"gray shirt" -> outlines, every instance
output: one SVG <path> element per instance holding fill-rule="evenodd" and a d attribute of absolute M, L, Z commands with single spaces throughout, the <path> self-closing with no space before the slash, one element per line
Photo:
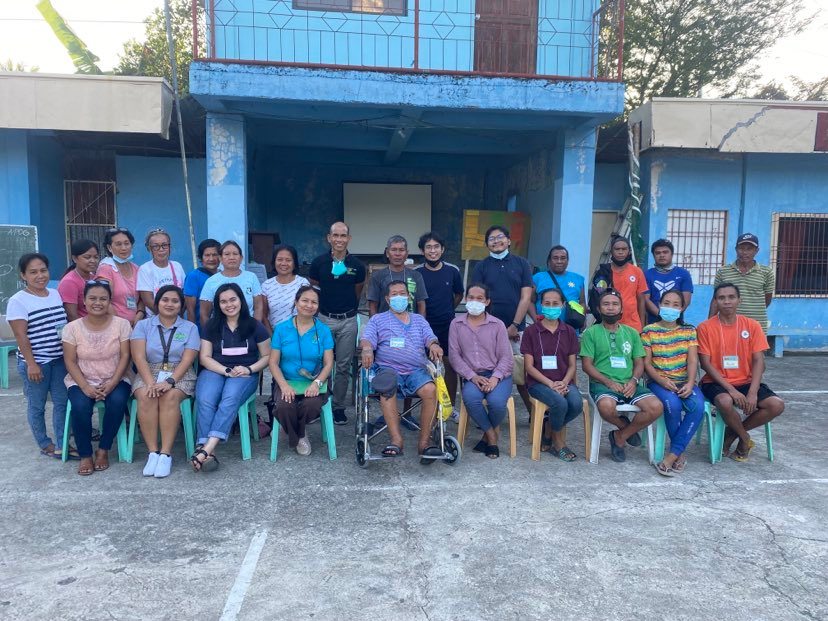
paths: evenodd
<path fill-rule="evenodd" d="M 378 302 L 378 314 L 390 310 L 385 298 L 385 290 L 389 283 L 396 281 L 405 282 L 409 292 L 409 311 L 417 312 L 416 302 L 428 299 L 426 287 L 422 277 L 418 270 L 406 267 L 400 272 L 393 272 L 389 266 L 380 270 L 373 274 L 367 291 L 366 298 L 369 302 Z"/>
<path fill-rule="evenodd" d="M 171 330 L 176 329 L 171 342 L 168 362 L 176 366 L 181 360 L 185 349 L 200 350 L 200 338 L 198 329 L 194 323 L 178 317 L 171 328 L 164 327 L 157 316 L 153 316 L 138 322 L 135 326 L 129 340 L 146 340 L 146 358 L 149 364 L 163 363 L 163 353 L 164 349 L 158 329 L 161 325 L 165 344 L 169 340 Z"/>

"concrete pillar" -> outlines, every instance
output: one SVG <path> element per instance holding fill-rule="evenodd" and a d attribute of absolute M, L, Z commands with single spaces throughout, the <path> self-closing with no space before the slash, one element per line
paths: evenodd
<path fill-rule="evenodd" d="M 563 130 L 560 135 L 557 151 L 558 156 L 556 165 L 553 220 L 553 244 L 560 244 L 566 246 L 570 255 L 569 270 L 584 275 L 588 280 L 591 275 L 589 262 L 592 227 L 592 215 L 596 146 L 596 131 L 594 127 Z"/>
<path fill-rule="evenodd" d="M 0 224 L 32 224 L 29 169 L 28 142 L 26 130 L 0 129 Z"/>
<path fill-rule="evenodd" d="M 248 228 L 246 184 L 247 170 L 245 123 L 244 116 L 209 112 L 206 119 L 207 215 L 207 235 L 221 242 L 235 240 L 246 253 Z"/>

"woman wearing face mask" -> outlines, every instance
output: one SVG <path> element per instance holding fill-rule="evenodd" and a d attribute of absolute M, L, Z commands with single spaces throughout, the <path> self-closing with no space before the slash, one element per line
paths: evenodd
<path fill-rule="evenodd" d="M 169 234 L 162 229 L 154 229 L 148 233 L 145 242 L 146 249 L 151 253 L 152 259 L 141 266 L 138 274 L 137 289 L 147 311 L 147 315 L 152 315 L 156 313 L 155 302 L 155 295 L 160 288 L 166 285 L 172 285 L 180 288 L 184 285 L 185 273 L 181 264 L 176 261 L 170 260 L 171 250 L 171 239 Z"/>
<path fill-rule="evenodd" d="M 140 300 L 137 290 L 137 279 L 139 266 L 133 262 L 133 248 L 135 239 L 132 233 L 126 228 L 113 228 L 106 231 L 104 239 L 104 244 L 107 257 L 101 260 L 97 270 L 96 279 L 108 282 L 112 293 L 110 312 L 130 322 L 132 326 L 145 317 L 144 305 Z"/>
<path fill-rule="evenodd" d="M 100 259 L 98 245 L 93 241 L 84 239 L 73 242 L 71 246 L 71 262 L 59 283 L 58 289 L 69 321 L 73 321 L 88 314 L 83 303 L 83 291 L 86 283 L 93 278 L 98 268 Z"/>
<path fill-rule="evenodd" d="M 241 269 L 243 258 L 241 247 L 234 240 L 228 240 L 221 245 L 219 252 L 222 270 L 207 279 L 199 296 L 200 302 L 200 325 L 205 326 L 208 322 L 212 313 L 215 293 L 224 284 L 233 283 L 238 286 L 253 317 L 259 322 L 263 321 L 263 302 L 261 286 L 257 276 L 251 272 Z"/>
<path fill-rule="evenodd" d="M 660 475 L 671 476 L 684 470 L 686 459 L 685 450 L 692 439 L 704 415 L 705 401 L 700 389 L 696 384 L 697 374 L 699 366 L 696 328 L 683 322 L 684 299 L 681 292 L 672 290 L 662 294 L 659 310 L 660 321 L 646 326 L 642 334 L 642 341 L 645 352 L 645 369 L 649 378 L 648 387 L 661 401 L 664 407 L 664 421 L 671 441 L 670 450 L 661 462 L 655 465 Z"/>
<path fill-rule="evenodd" d="M 539 295 L 542 319 L 526 329 L 521 344 L 521 351 L 524 355 L 526 378 L 529 394 L 547 406 L 547 418 L 544 422 L 542 450 L 551 450 L 563 461 L 572 462 L 576 457 L 575 453 L 566 446 L 566 425 L 583 413 L 582 397 L 575 382 L 576 366 L 576 357 L 579 351 L 578 339 L 574 329 L 560 319 L 565 303 L 563 293 L 557 288 L 543 290 Z"/>
<path fill-rule="evenodd" d="M 491 300 L 488 288 L 481 284 L 471 284 L 466 291 L 466 314 L 452 320 L 449 332 L 449 358 L 453 368 L 463 380 L 461 392 L 466 411 L 483 431 L 483 436 L 473 450 L 493 459 L 499 457 L 498 441 L 500 424 L 507 415 L 507 403 L 512 391 L 513 354 L 506 328 L 502 321 L 486 312 Z M 487 405 L 482 405 L 485 398 Z"/>
<path fill-rule="evenodd" d="M 262 285 L 264 312 L 263 311 L 264 323 L 269 332 L 273 332 L 274 327 L 294 315 L 296 295 L 299 289 L 310 284 L 307 279 L 296 274 L 298 259 L 296 249 L 289 245 L 284 244 L 278 246 L 274 249 L 273 260 L 276 276 L 265 281 Z"/>
<path fill-rule="evenodd" d="M 276 417 L 288 436 L 290 448 L 295 448 L 298 454 L 305 456 L 310 454 L 311 446 L 305 434 L 306 423 L 317 419 L 327 399 L 327 381 L 333 367 L 333 337 L 329 328 L 316 318 L 319 305 L 319 293 L 307 284 L 298 290 L 294 298 L 297 315 L 274 326 L 270 352 L 269 368 L 276 384 L 273 395 Z"/>

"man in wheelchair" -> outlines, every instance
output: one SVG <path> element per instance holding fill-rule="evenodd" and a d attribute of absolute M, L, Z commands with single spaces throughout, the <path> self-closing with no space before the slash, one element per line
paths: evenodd
<path fill-rule="evenodd" d="M 388 458 L 403 455 L 403 437 L 400 430 L 400 419 L 397 409 L 398 394 L 401 398 L 416 396 L 421 399 L 420 432 L 418 450 L 420 456 L 442 456 L 442 449 L 431 444 L 431 431 L 437 407 L 436 387 L 426 367 L 428 358 L 435 362 L 441 360 L 444 353 L 428 323 L 421 315 L 408 312 L 409 294 L 406 283 L 401 281 L 391 281 L 386 288 L 385 295 L 390 310 L 371 316 L 361 338 L 361 361 L 364 368 L 369 371 L 376 363 L 375 374 L 371 384 L 371 391 L 379 394 L 382 413 L 389 432 L 390 442 L 382 452 Z M 431 463 L 429 459 L 421 459 L 422 463 Z"/>

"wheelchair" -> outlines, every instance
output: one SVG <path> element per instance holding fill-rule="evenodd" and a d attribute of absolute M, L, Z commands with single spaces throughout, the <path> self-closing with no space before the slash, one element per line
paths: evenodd
<path fill-rule="evenodd" d="M 360 367 L 355 394 L 355 407 L 356 461 L 360 467 L 367 468 L 371 461 L 392 459 L 396 457 L 383 455 L 381 451 L 373 454 L 370 442 L 387 429 L 381 414 L 372 413 L 372 404 L 379 409 L 379 394 L 372 392 L 371 385 L 374 371 Z M 420 457 L 453 465 L 458 464 L 462 456 L 461 443 L 454 437 L 445 434 L 445 422 L 451 414 L 451 408 L 446 409 L 438 398 L 436 414 L 431 436 L 434 445 L 442 450 L 442 455 L 422 456 Z M 426 369 L 434 380 L 442 376 L 443 371 L 442 366 L 429 362 Z M 414 411 L 421 403 L 416 399 L 411 406 L 398 414 L 401 418 Z M 419 424 L 409 423 L 419 431 Z"/>

